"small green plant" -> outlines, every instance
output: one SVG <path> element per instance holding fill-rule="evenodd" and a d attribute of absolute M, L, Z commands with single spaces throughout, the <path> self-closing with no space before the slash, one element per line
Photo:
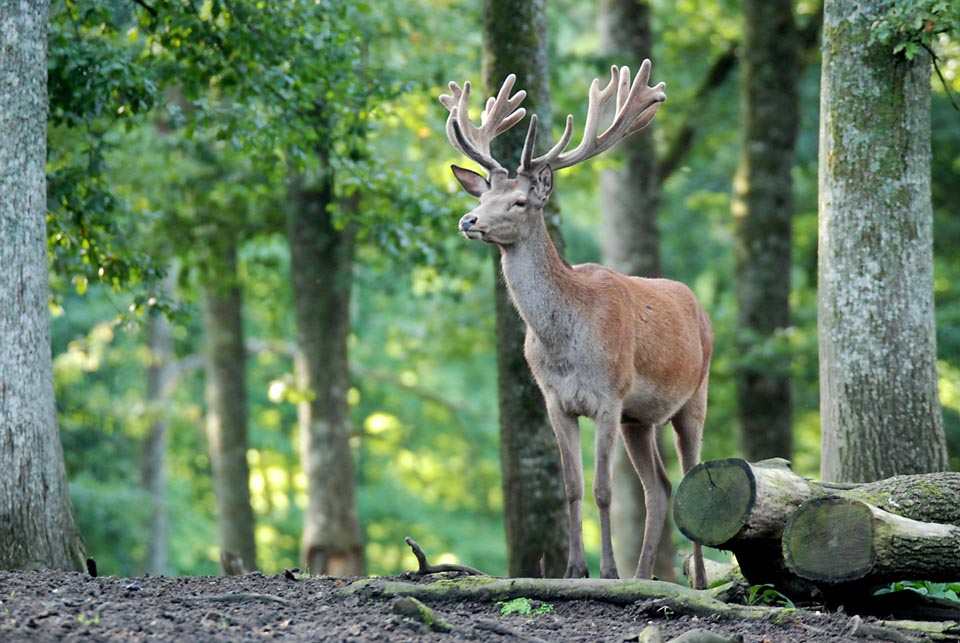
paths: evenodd
<path fill-rule="evenodd" d="M 532 617 L 553 612 L 554 609 L 552 604 L 533 600 L 523 597 L 509 601 L 500 601 L 496 604 L 501 607 L 501 615 L 519 614 Z"/>
<path fill-rule="evenodd" d="M 746 598 L 746 604 L 751 606 L 756 605 L 764 605 L 794 608 L 795 606 L 792 600 L 778 591 L 770 584 L 752 585 Z"/>
<path fill-rule="evenodd" d="M 904 581 L 892 583 L 888 586 L 875 591 L 873 595 L 879 595 L 893 593 L 903 591 L 912 591 L 926 596 L 960 602 L 960 582 L 948 583 L 936 583 L 928 581 Z"/>
<path fill-rule="evenodd" d="M 95 613 L 91 616 L 84 614 L 80 614 L 76 617 L 78 622 L 84 624 L 98 625 L 100 622 L 100 613 Z"/>

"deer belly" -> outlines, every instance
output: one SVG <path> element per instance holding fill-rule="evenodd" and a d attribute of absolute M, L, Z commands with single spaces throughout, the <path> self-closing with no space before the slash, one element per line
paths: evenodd
<path fill-rule="evenodd" d="M 637 377 L 623 402 L 622 421 L 650 425 L 659 426 L 664 424 L 677 413 L 689 397 L 690 392 L 675 391 L 658 385 L 643 378 Z"/>

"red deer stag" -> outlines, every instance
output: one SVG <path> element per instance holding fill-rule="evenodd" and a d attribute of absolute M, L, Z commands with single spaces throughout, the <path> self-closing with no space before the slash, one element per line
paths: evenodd
<path fill-rule="evenodd" d="M 508 75 L 496 97 L 489 97 L 478 128 L 468 118 L 470 84 L 450 83 L 451 94 L 439 97 L 450 113 L 445 128 L 452 146 L 485 169 L 487 176 L 452 165 L 456 178 L 467 192 L 480 200 L 478 208 L 460 218 L 459 229 L 464 236 L 500 247 L 503 275 L 514 304 L 526 324 L 525 355 L 545 399 L 545 404 L 559 445 L 569 512 L 569 552 L 565 578 L 588 576 L 582 541 L 582 503 L 584 488 L 578 417 L 587 416 L 596 422 L 594 498 L 599 509 L 602 540 L 601 578 L 618 578 L 611 541 L 612 457 L 618 426 L 630 458 L 643 485 L 647 510 L 643 547 L 635 575 L 640 578 L 651 577 L 660 534 L 667 515 L 671 486 L 657 448 L 655 432 L 670 420 L 684 473 L 699 461 L 713 339 L 710 320 L 688 287 L 672 280 L 629 277 L 593 263 L 572 266 L 559 256 L 545 225 L 543 209 L 553 187 L 553 172 L 592 158 L 649 124 L 665 97 L 663 83 L 649 88 L 650 62 L 645 59 L 632 85 L 628 67 L 613 67 L 610 82 L 601 90 L 597 79 L 591 85 L 583 138 L 576 148 L 566 151 L 573 129 L 573 117 L 568 115 L 563 136 L 545 155 L 533 158 L 538 118 L 533 114 L 515 179 L 490 153 L 490 142 L 524 118 L 522 90 L 510 97 L 516 76 Z M 598 135 L 601 112 L 615 97 L 612 125 Z M 704 578 L 701 547 L 695 544 L 694 585 L 701 586 Z"/>

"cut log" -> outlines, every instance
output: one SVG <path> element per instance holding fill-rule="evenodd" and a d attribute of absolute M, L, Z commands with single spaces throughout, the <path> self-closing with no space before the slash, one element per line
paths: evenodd
<path fill-rule="evenodd" d="M 921 579 L 935 581 L 951 581 L 960 578 L 960 526 L 917 521 L 890 513 L 861 501 L 842 497 L 827 497 L 809 501 L 797 510 L 787 523 L 783 537 L 783 554 L 788 569 L 802 578 L 831 583 L 856 581 L 876 585 L 904 579 Z"/>
<path fill-rule="evenodd" d="M 691 469 L 683 479 L 677 490 L 674 502 L 674 515 L 678 528 L 689 540 L 720 549 L 731 549 L 736 542 L 779 537 L 787 520 L 799 504 L 807 500 L 825 494 L 821 488 L 794 473 L 786 460 L 768 460 L 751 465 L 743 459 L 732 458 L 702 462 Z"/>
<path fill-rule="evenodd" d="M 682 533 L 693 541 L 734 552 L 744 576 L 750 584 L 772 583 L 781 591 L 795 598 L 822 598 L 825 584 L 793 573 L 784 563 L 782 538 L 785 526 L 800 506 L 819 498 L 834 496 L 871 505 L 890 514 L 915 521 L 960 526 L 960 473 L 947 472 L 893 477 L 869 484 L 844 484 L 814 483 L 794 473 L 786 460 L 771 460 L 752 464 L 740 459 L 706 461 L 690 470 L 678 488 L 674 502 L 675 521 Z M 895 579 L 931 579 L 921 567 Z"/>
<path fill-rule="evenodd" d="M 777 459 L 750 464 L 740 458 L 706 461 L 691 469 L 678 487 L 674 503 L 674 516 L 679 529 L 689 539 L 718 549 L 732 549 L 737 542 L 780 537 L 788 519 L 801 504 L 813 498 L 834 495 L 863 501 L 891 513 L 915 520 L 960 526 L 960 473 L 951 472 L 898 476 L 867 484 L 815 483 L 794 473 L 787 460 Z"/>

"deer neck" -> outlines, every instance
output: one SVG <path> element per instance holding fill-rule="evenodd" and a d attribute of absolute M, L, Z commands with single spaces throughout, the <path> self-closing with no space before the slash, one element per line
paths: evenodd
<path fill-rule="evenodd" d="M 568 262 L 561 258 L 541 217 L 540 224 L 535 226 L 529 235 L 515 244 L 501 247 L 501 265 L 505 281 L 515 306 L 529 329 L 541 339 L 547 341 L 552 337 L 569 334 L 563 332 L 564 322 L 575 308 L 572 304 L 575 274 Z"/>

